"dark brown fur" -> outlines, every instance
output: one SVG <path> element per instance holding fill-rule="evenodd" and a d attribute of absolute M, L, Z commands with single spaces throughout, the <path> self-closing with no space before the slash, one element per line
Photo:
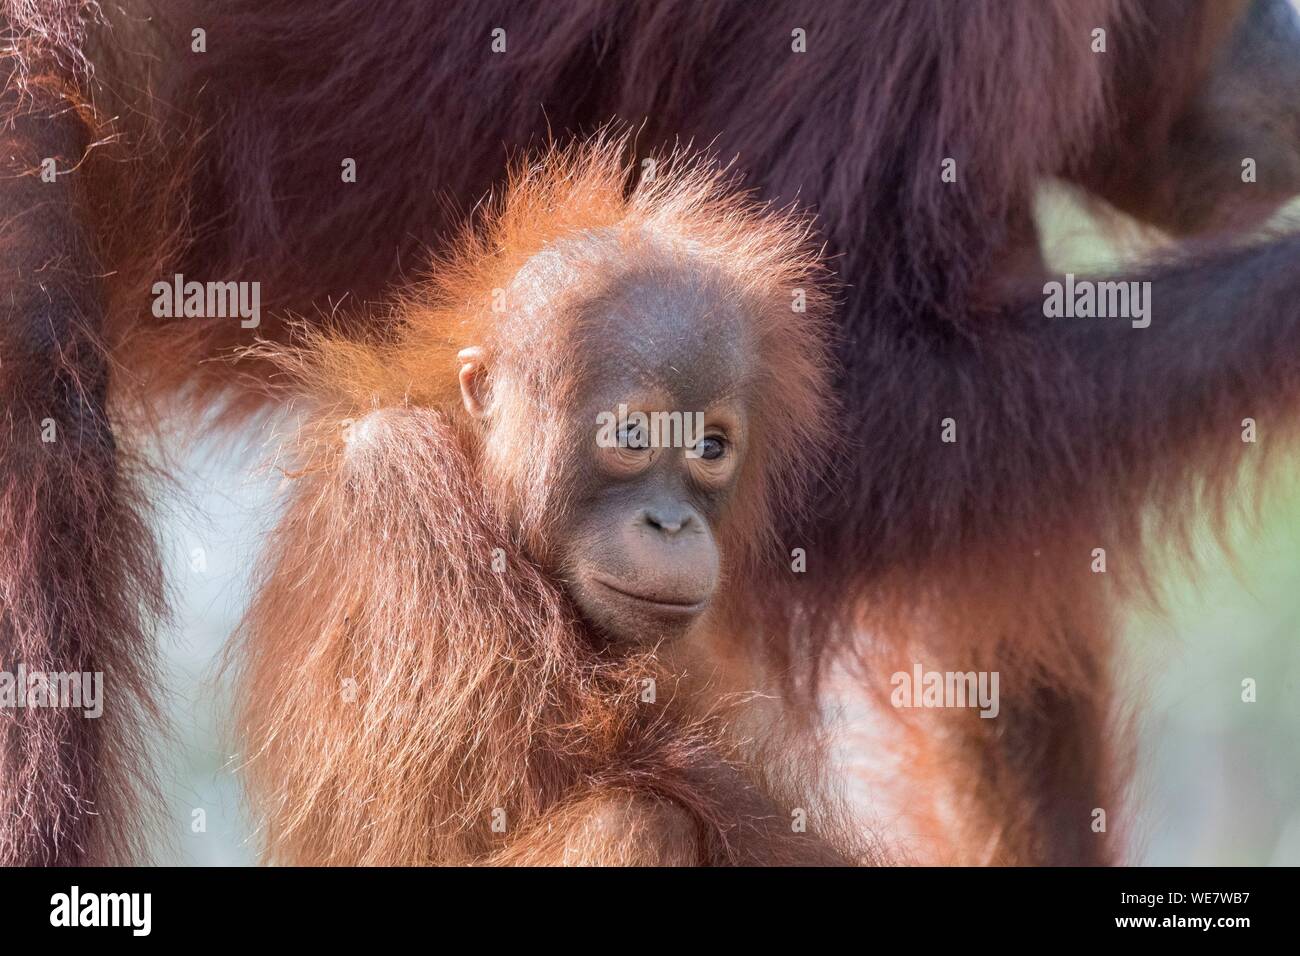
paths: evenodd
<path fill-rule="evenodd" d="M 1000 2 L 924 0 L 757 5 L 744 0 L 543 4 L 242 0 L 192 14 L 171 5 L 156 38 L 133 16 L 99 26 L 92 3 L 7 4 L 6 25 L 21 37 L 4 108 L 14 118 L 22 91 L 46 89 L 42 121 L 11 121 L 15 155 L 34 157 L 52 135 L 92 151 L 75 178 L 119 184 L 58 207 L 49 225 L 6 241 L 18 307 L 5 325 L 67 357 L 75 336 L 28 305 L 40 280 L 22 257 L 52 241 L 86 284 L 69 310 L 104 332 L 117 401 L 148 380 L 157 395 L 195 384 L 230 394 L 241 373 L 201 360 L 248 342 L 229 323 L 156 328 L 145 322 L 147 282 L 178 269 L 197 278 L 263 280 L 268 305 L 312 314 L 398 286 L 502 174 L 506 152 L 550 131 L 578 131 L 617 118 L 644 125 L 640 149 L 688 136 L 730 159 L 764 195 L 814 207 L 848 289 L 842 309 L 843 429 L 857 444 L 822 480 L 821 525 L 806 538 L 811 566 L 794 591 L 772 591 L 774 611 L 795 614 L 800 626 L 774 626 L 764 643 L 779 666 L 806 677 L 837 648 L 865 649 L 870 685 L 916 657 L 1003 670 L 1005 735 L 979 727 L 937 737 L 943 780 L 975 780 L 970 859 L 1038 862 L 1103 862 L 1114 850 L 1088 829 L 1087 810 L 1115 806 L 1121 777 L 1108 742 L 1113 598 L 1142 584 L 1142 545 L 1176 531 L 1197 502 L 1218 509 L 1244 455 L 1280 444 L 1300 396 L 1300 245 L 1290 237 L 1246 249 L 1217 238 L 1125 278 L 1151 278 L 1157 311 L 1150 329 L 1043 320 L 1031 192 L 1041 176 L 1063 176 L 1159 224 L 1201 233 L 1256 219 L 1298 186 L 1295 66 L 1276 47 L 1296 32 L 1281 0 L 1259 0 L 1246 30 L 1236 33 L 1243 4 L 1118 0 Z M 6 566 L 6 605 L 52 608 L 46 583 Z M 100 774 L 92 749 L 66 767 L 35 737 L 69 793 Z M 47 653 L 63 640 L 38 612 L 23 653 Z M 76 471 L 102 501 L 118 500 L 103 462 Z M 1261 160 L 1260 189 L 1242 191 L 1240 136 Z M 112 607 L 132 606 L 120 557 L 101 597 Z M 40 833 L 60 831 L 61 798 L 30 805 Z M 1083 571 L 1092 547 L 1107 547 L 1114 571 L 1103 578 Z M 1241 444 L 1240 419 L 1261 421 L 1267 444 Z M 208 29 L 209 53 L 189 53 L 191 26 Z M 47 532 L 84 548 L 87 525 Z M 959 443 L 938 442 L 941 418 L 958 420 Z M 341 158 L 358 159 L 359 183 L 339 182 Z M 793 26 L 808 30 L 809 54 L 790 53 Z M 15 209 L 35 210 L 47 194 L 14 193 Z M 508 53 L 491 55 L 489 32 L 507 28 Z M 1108 53 L 1088 49 L 1093 27 L 1107 29 Z M 957 159 L 958 183 L 940 182 L 939 163 Z M 131 650 L 109 642 L 106 653 L 130 669 Z M 98 641 L 104 626 L 84 624 L 79 641 Z M 253 362 L 245 371 L 255 388 L 265 369 Z M 75 371 L 92 376 L 97 360 L 87 355 Z M 35 390 L 35 371 L 10 387 Z M 91 601 L 85 621 L 110 613 Z"/>

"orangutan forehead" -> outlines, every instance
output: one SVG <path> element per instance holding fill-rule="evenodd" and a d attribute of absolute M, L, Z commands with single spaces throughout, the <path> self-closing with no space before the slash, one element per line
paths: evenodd
<path fill-rule="evenodd" d="M 632 275 L 610 287 L 605 294 L 584 302 L 569 341 L 580 351 L 594 389 L 612 385 L 668 394 L 674 402 L 694 407 L 710 404 L 721 397 L 740 394 L 755 365 L 753 341 L 740 304 L 697 274 L 656 270 L 649 273 Z"/>
<path fill-rule="evenodd" d="M 653 355 L 669 356 L 705 352 L 736 352 L 748 343 L 742 305 L 716 282 L 702 275 L 675 269 L 656 269 L 625 275 L 594 296 L 580 303 L 576 333 L 599 351 L 610 344 L 646 357 Z"/>
<path fill-rule="evenodd" d="M 754 339 L 736 291 L 715 266 L 696 257 L 686 248 L 643 243 L 609 230 L 556 243 L 529 259 L 506 290 L 509 307 L 504 333 L 513 346 L 524 353 L 552 351 L 558 344 L 571 363 L 576 361 L 598 373 L 604 369 L 647 386 L 662 386 L 674 391 L 706 381 L 717 391 L 737 390 L 754 364 Z"/>

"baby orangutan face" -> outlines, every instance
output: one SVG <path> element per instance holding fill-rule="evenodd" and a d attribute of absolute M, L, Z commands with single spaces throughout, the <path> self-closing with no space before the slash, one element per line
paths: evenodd
<path fill-rule="evenodd" d="M 577 379 L 567 433 L 576 436 L 567 521 L 550 535 L 555 565 L 583 616 L 610 640 L 644 642 L 681 637 L 709 606 L 719 586 L 722 565 L 717 534 L 746 452 L 745 381 L 749 364 L 745 330 L 729 304 L 716 301 L 695 283 L 668 281 L 661 277 L 628 283 L 581 320 L 581 353 L 574 361 Z M 477 396 L 481 350 L 465 350 L 461 381 L 465 406 L 473 414 L 492 416 Z"/>

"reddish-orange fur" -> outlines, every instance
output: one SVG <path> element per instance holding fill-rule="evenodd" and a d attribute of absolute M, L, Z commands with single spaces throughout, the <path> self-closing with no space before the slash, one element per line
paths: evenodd
<path fill-rule="evenodd" d="M 206 413 L 219 392 L 237 413 L 259 405 L 267 363 L 210 361 L 250 344 L 253 333 L 223 321 L 150 322 L 149 284 L 178 270 L 198 279 L 263 281 L 268 313 L 259 334 L 277 337 L 290 311 L 314 321 L 346 295 L 358 352 L 332 344 L 328 380 L 354 405 L 393 387 L 393 375 L 355 372 L 407 353 L 386 330 L 390 315 L 354 305 L 389 293 L 501 178 L 507 148 L 621 119 L 644 125 L 638 151 L 693 136 L 730 160 L 765 197 L 814 205 L 845 289 L 837 313 L 845 451 L 817 477 L 818 521 L 809 526 L 776 501 L 782 534 L 806 533 L 810 571 L 791 589 L 773 587 L 767 627 L 692 644 L 669 666 L 737 692 L 753 687 L 750 656 L 787 671 L 796 690 L 838 649 L 860 652 L 869 688 L 915 661 L 1003 670 L 1007 702 L 1000 721 L 908 715 L 901 782 L 948 859 L 1008 862 L 1106 862 L 1115 850 L 1088 826 L 1094 805 L 1114 812 L 1122 768 L 1109 732 L 1112 594 L 1141 582 L 1146 509 L 1175 529 L 1202 502 L 1221 508 L 1240 460 L 1281 444 L 1299 397 L 1296 237 L 1244 249 L 1225 243 L 1129 273 L 1151 281 L 1162 313 L 1149 330 L 1044 322 L 1032 190 L 1044 176 L 1071 180 L 1152 221 L 1190 232 L 1257 218 L 1300 184 L 1293 21 L 1286 0 L 869 0 L 659 2 L 475 0 L 375 4 L 363 0 L 241 0 L 101 5 L 88 0 L 10 0 L 4 6 L 2 210 L 10 211 L 0 259 L 0 393 L 6 401 L 0 437 L 0 650 L 8 657 L 115 668 L 121 708 L 146 696 L 150 614 L 159 605 L 151 544 L 132 502 L 130 436 L 140 395 L 190 398 Z M 0 776 L 36 784 L 3 792 L 2 862 L 96 862 L 127 857 L 137 743 L 125 730 L 31 714 L 5 717 Z M 561 487 L 521 473 L 535 515 Z M 1266 423 L 1267 445 L 1243 446 L 1236 425 L 1246 414 Z M 69 440 L 52 449 L 34 445 L 41 419 L 56 417 Z M 1083 570 L 1094 546 L 1110 547 L 1115 573 L 1103 579 Z M 545 215 L 520 218 L 519 249 L 555 226 Z M 1242 182 L 1237 164 L 1247 151 L 1260 158 L 1260 182 Z M 59 182 L 37 186 L 35 163 L 57 156 Z M 511 53 L 489 53 L 488 30 L 508 26 Z M 960 444 L 937 442 L 938 420 L 959 418 Z M 193 55 L 188 31 L 201 19 L 214 43 Z M 809 53 L 790 51 L 791 20 L 808 27 Z M 1104 56 L 1089 49 L 1089 32 L 1100 25 L 1112 43 Z M 359 159 L 359 181 L 340 183 L 340 157 Z M 941 159 L 959 161 L 956 183 L 938 178 Z M 694 676 L 682 693 L 702 704 Z"/>
<path fill-rule="evenodd" d="M 621 141 L 549 154 L 516 174 L 503 202 L 398 306 L 393 338 L 371 344 L 314 335 L 303 349 L 266 349 L 287 372 L 309 418 L 290 445 L 292 495 L 243 630 L 247 680 L 240 692 L 250 783 L 271 859 L 295 863 L 366 864 L 577 862 L 592 863 L 843 862 L 859 851 L 841 835 L 828 845 L 840 822 L 812 772 L 774 781 L 732 728 L 734 707 L 687 689 L 665 650 L 605 651 L 577 618 L 562 588 L 535 561 L 565 519 L 568 459 L 585 446 L 565 418 L 584 333 L 570 329 L 574 303 L 646 264 L 711 280 L 742 305 L 756 336 L 762 372 L 754 384 L 752 449 L 722 532 L 731 600 L 703 629 L 746 626 L 740 612 L 783 553 L 768 534 L 767 500 L 775 495 L 789 508 L 803 474 L 817 467 L 828 417 L 825 302 L 805 222 L 789 213 L 761 213 L 712 171 L 677 156 L 662 160 L 655 178 L 628 195 Z M 516 468 L 488 481 L 456 386 L 456 352 L 474 343 L 485 343 L 502 363 L 527 362 L 537 391 L 504 428 Z M 616 259 L 593 257 L 581 283 L 545 301 L 544 324 L 532 338 L 491 310 L 495 296 L 537 252 L 596 234 L 618 236 Z M 797 806 L 812 819 L 807 834 L 790 828 Z M 808 312 L 790 310 L 794 288 L 806 289 Z M 656 703 L 641 699 L 646 680 L 657 682 Z M 497 547 L 509 562 L 505 572 L 492 567 Z M 504 814 L 504 833 L 492 831 L 494 813 Z"/>

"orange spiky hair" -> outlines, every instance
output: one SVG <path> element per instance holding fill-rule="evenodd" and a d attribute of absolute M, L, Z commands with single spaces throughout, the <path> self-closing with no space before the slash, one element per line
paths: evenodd
<path fill-rule="evenodd" d="M 746 504 L 729 522 L 730 555 L 739 563 L 772 546 L 769 503 L 801 501 L 805 484 L 817 474 L 828 445 L 825 428 L 831 405 L 827 277 L 813 241 L 810 219 L 791 208 L 771 209 L 739 191 L 725 169 L 680 150 L 644 161 L 634 188 L 627 137 L 601 136 L 590 142 L 555 148 L 514 166 L 505 193 L 487 202 L 424 282 L 413 285 L 396 304 L 391 335 L 384 343 L 362 343 L 342 336 L 312 335 L 308 350 L 279 354 L 278 359 L 315 398 L 333 397 L 336 418 L 356 419 L 386 406 L 426 406 L 454 412 L 461 402 L 455 375 L 458 351 L 470 345 L 487 345 L 497 366 L 519 369 L 530 384 L 524 402 L 509 403 L 506 432 L 517 437 L 504 477 L 508 498 L 522 505 L 521 525 L 534 542 L 546 533 L 544 516 L 563 516 L 565 450 L 574 440 L 563 417 L 579 378 L 581 349 L 566 347 L 582 336 L 583 304 L 598 300 L 635 276 L 667 277 L 684 273 L 742 311 L 757 360 L 748 384 L 755 426 L 737 497 Z"/>
<path fill-rule="evenodd" d="M 732 191 L 720 170 L 676 154 L 660 160 L 629 194 L 624 140 L 601 138 L 592 145 L 556 150 L 516 169 L 504 199 L 492 204 L 427 281 L 396 305 L 391 336 L 378 343 L 317 334 L 298 349 L 266 348 L 314 408 L 294 450 L 301 465 L 282 524 L 271 541 L 259 593 L 242 627 L 247 684 L 240 724 L 248 749 L 250 790 L 265 819 L 268 854 L 298 863 L 426 863 L 529 859 L 527 846 L 593 797 L 672 802 L 700 839 L 699 859 L 757 858 L 754 836 L 778 860 L 790 811 L 773 811 L 764 785 L 723 746 L 716 717 L 682 707 L 675 680 L 653 650 L 605 657 L 588 639 L 562 586 L 538 561 L 533 541 L 566 508 L 564 462 L 573 454 L 563 414 L 582 369 L 566 342 L 580 331 L 580 307 L 632 273 L 684 272 L 735 306 L 755 344 L 753 455 L 733 493 L 732 540 L 753 543 L 768 526 L 766 502 L 779 494 L 784 507 L 809 469 L 826 418 L 827 360 L 821 333 L 827 305 L 806 218 L 763 209 Z M 523 369 L 527 394 L 515 410 L 524 445 L 511 445 L 507 473 L 487 475 L 477 453 L 456 383 L 457 351 L 472 344 L 493 350 L 495 364 Z M 578 849 L 602 861 L 628 861 L 637 855 L 609 834 Z M 639 694 L 645 679 L 659 681 L 659 704 L 647 704 Z M 489 826 L 496 812 L 511 822 L 503 836 Z M 555 253 L 565 268 L 538 267 L 539 258 Z"/>

